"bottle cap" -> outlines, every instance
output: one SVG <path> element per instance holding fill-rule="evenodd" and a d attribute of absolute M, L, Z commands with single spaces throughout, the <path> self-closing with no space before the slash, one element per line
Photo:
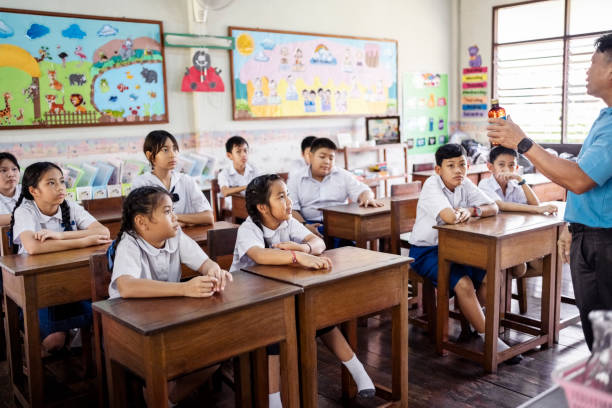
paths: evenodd
<path fill-rule="evenodd" d="M 498 99 L 492 99 L 491 102 L 492 105 L 498 105 L 499 103 Z"/>

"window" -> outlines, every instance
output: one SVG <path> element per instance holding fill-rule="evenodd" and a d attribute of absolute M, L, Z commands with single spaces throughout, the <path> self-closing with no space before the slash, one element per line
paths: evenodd
<path fill-rule="evenodd" d="M 612 30 L 612 23 L 609 18 L 612 13 L 612 0 L 537 0 L 529 2 L 493 7 L 493 61 L 492 78 L 493 94 L 512 117 L 535 141 L 547 143 L 582 143 L 600 110 L 606 106 L 603 100 L 586 95 L 586 72 L 589 67 L 595 39 Z"/>

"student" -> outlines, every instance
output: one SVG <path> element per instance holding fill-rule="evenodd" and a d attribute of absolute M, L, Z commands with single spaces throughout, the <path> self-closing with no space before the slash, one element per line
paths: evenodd
<path fill-rule="evenodd" d="M 438 269 L 438 233 L 434 226 L 444 224 L 455 224 L 468 221 L 472 217 L 487 217 L 497 215 L 498 206 L 483 192 L 476 187 L 466 176 L 468 167 L 465 150 L 459 144 L 448 144 L 438 148 L 435 155 L 436 159 L 435 174 L 426 180 L 420 193 L 417 208 L 417 216 L 410 238 L 410 256 L 416 260 L 410 266 L 420 275 L 429 279 L 437 287 Z M 485 331 L 485 319 L 481 305 L 486 297 L 486 271 L 474 267 L 452 264 L 450 274 L 450 291 L 456 295 L 459 306 L 463 314 L 479 335 Z M 507 345 L 500 338 L 497 349 L 508 349 Z M 522 357 L 518 356 L 508 361 L 512 363 L 518 363 Z"/>
<path fill-rule="evenodd" d="M 193 178 L 185 174 L 173 171 L 177 165 L 179 146 L 173 135 L 163 130 L 157 130 L 149 133 L 144 141 L 143 150 L 152 167 L 151 171 L 135 178 L 132 184 L 132 189 L 144 186 L 161 186 L 175 196 L 174 210 L 181 226 L 197 224 L 212 224 L 214 220 L 211 206 L 200 189 L 195 182 Z"/>
<path fill-rule="evenodd" d="M 277 174 L 261 175 L 252 180 L 246 188 L 246 205 L 249 218 L 239 227 L 233 261 L 230 271 L 238 271 L 242 268 L 255 264 L 274 265 L 288 265 L 296 263 L 308 268 L 317 269 L 331 268 L 331 262 L 328 258 L 319 256 L 325 249 L 325 243 L 292 217 L 292 202 L 287 193 L 286 185 Z M 360 396 L 371 397 L 375 394 L 374 384 L 339 330 L 335 327 L 316 331 L 326 346 L 340 359 L 350 372 L 357 385 Z M 280 407 L 280 364 L 277 347 L 269 347 L 269 407 Z"/>
<path fill-rule="evenodd" d="M 310 135 L 312 136 L 307 136 L 302 140 L 301 145 L 302 158 L 306 166 L 310 165 L 310 152 L 312 143 L 316 138 L 317 137 Z"/>
<path fill-rule="evenodd" d="M 174 213 L 171 195 L 166 189 L 158 186 L 146 186 L 132 190 L 124 201 L 122 223 L 117 238 L 109 249 L 109 266 L 112 271 L 109 293 L 110 298 L 136 298 L 182 296 L 191 297 L 209 297 L 216 293 L 224 290 L 227 281 L 232 281 L 231 275 L 226 271 L 220 269 L 218 264 L 209 259 L 202 249 L 180 229 L 178 218 Z M 170 403 L 176 403 L 188 395 L 208 378 L 217 367 L 213 367 L 197 371 L 169 384 Z M 180 282 L 181 272 L 181 263 L 202 274 L 185 282 Z"/>
<path fill-rule="evenodd" d="M 367 185 L 356 180 L 351 173 L 334 165 L 337 147 L 334 142 L 327 138 L 317 138 L 312 142 L 309 154 L 310 160 L 310 166 L 304 166 L 301 170 L 291 174 L 288 180 L 289 193 L 293 201 L 293 215 L 298 221 L 309 223 L 311 230 L 319 234 L 323 232 L 322 219 L 322 213 L 319 208 L 345 204 L 348 199 L 364 207 L 380 207 L 384 204 L 376 200 L 372 191 Z"/>
<path fill-rule="evenodd" d="M 491 150 L 487 165 L 493 176 L 481 180 L 478 187 L 494 200 L 501 211 L 524 212 L 538 214 L 555 214 L 558 210 L 556 206 L 552 205 L 541 205 L 535 193 L 518 172 L 517 174 L 518 166 L 517 162 L 518 154 L 515 150 L 501 146 L 497 146 Z M 521 277 L 527 272 L 527 264 L 524 263 L 509 269 L 514 277 Z M 537 269 L 541 269 L 541 261 L 537 260 L 528 263 L 531 268 Z"/>
<path fill-rule="evenodd" d="M 8 225 L 10 222 L 13 209 L 21 193 L 21 187 L 18 183 L 20 178 L 20 167 L 15 156 L 7 152 L 0 152 L 0 225 Z"/>
<path fill-rule="evenodd" d="M 74 202 L 65 200 L 66 188 L 61 170 L 57 165 L 49 162 L 38 162 L 27 167 L 23 175 L 21 192 L 13 210 L 10 224 L 11 244 L 19 246 L 18 254 L 40 254 L 109 243 L 109 230 L 98 222 L 85 210 Z M 70 329 L 89 325 L 91 317 L 91 302 L 78 302 L 70 304 L 39 309 L 39 317 L 43 351 L 50 352 L 63 348 L 66 341 L 66 332 Z"/>
<path fill-rule="evenodd" d="M 225 209 L 232 210 L 230 194 L 241 193 L 245 190 L 248 183 L 257 176 L 257 171 L 248 161 L 249 146 L 247 141 L 240 136 L 232 136 L 225 143 L 227 157 L 232 161 L 232 164 L 220 171 L 218 175 L 218 181 L 222 196 L 225 197 Z"/>

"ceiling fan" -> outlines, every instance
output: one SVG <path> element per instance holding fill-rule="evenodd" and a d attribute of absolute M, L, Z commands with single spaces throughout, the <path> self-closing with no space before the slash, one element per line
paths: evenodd
<path fill-rule="evenodd" d="M 211 10 L 219 10 L 229 5 L 234 0 L 192 0 L 195 21 L 200 23 L 204 23 L 207 21 L 208 11 Z"/>

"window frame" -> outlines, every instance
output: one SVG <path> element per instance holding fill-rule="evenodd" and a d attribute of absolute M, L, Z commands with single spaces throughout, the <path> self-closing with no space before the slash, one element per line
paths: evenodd
<path fill-rule="evenodd" d="M 496 58 L 497 47 L 501 45 L 518 45 L 559 40 L 563 41 L 562 72 L 562 99 L 561 103 L 562 107 L 561 116 L 561 144 L 570 144 L 568 141 L 567 129 L 568 125 L 567 121 L 568 99 L 567 97 L 569 85 L 568 81 L 569 73 L 569 45 L 571 40 L 601 35 L 612 32 L 608 30 L 570 35 L 570 20 L 571 0 L 564 0 L 564 31 L 562 36 L 551 37 L 500 43 L 497 41 L 498 15 L 498 10 L 506 8 L 525 5 L 535 3 L 539 3 L 552 0 L 528 0 L 518 2 L 494 6 L 492 8 L 492 36 L 491 59 L 491 92 L 492 98 L 497 98 L 497 91 L 495 87 L 495 81 L 497 73 Z M 573 144 L 581 144 L 579 143 L 570 143 Z"/>

